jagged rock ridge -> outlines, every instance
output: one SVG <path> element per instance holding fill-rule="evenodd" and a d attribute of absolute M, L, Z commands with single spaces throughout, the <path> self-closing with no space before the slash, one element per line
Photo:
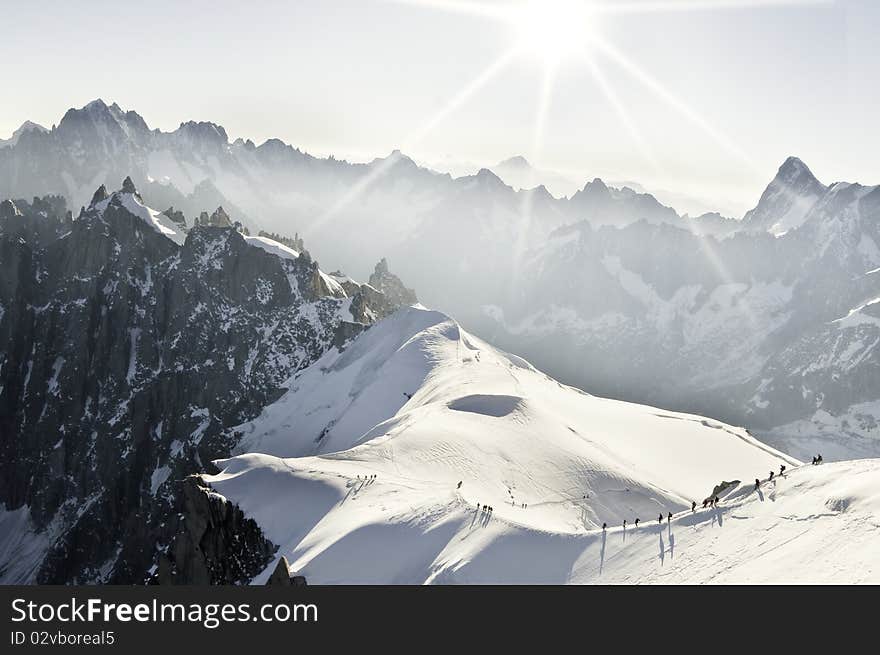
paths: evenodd
<path fill-rule="evenodd" d="M 102 187 L 93 194 L 94 202 L 74 219 L 60 198 L 6 201 L 0 206 L 0 498 L 3 520 L 18 520 L 16 532 L 5 534 L 0 576 L 4 581 L 50 583 L 143 582 L 161 554 L 193 552 L 175 545 L 179 534 L 194 534 L 172 518 L 180 504 L 181 482 L 230 451 L 237 437 L 229 428 L 255 415 L 281 392 L 282 383 L 331 348 L 342 348 L 362 330 L 394 309 L 393 301 L 369 285 L 350 285 L 347 290 L 323 273 L 314 260 L 267 239 L 250 237 L 228 224 L 219 208 L 210 224 L 191 227 L 145 206 L 130 177 L 121 190 L 110 194 Z M 247 568 L 221 570 L 189 560 L 175 563 L 184 582 L 197 573 L 198 580 L 232 581 Z"/>

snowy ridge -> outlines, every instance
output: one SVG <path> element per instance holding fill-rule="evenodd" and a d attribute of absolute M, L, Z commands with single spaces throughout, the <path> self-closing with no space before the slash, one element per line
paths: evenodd
<path fill-rule="evenodd" d="M 16 146 L 22 135 L 28 132 L 35 131 L 39 133 L 48 133 L 48 129 L 40 125 L 29 120 L 26 120 L 19 128 L 14 131 L 9 139 L 0 139 L 0 148 Z"/>
<path fill-rule="evenodd" d="M 439 313 L 407 307 L 369 330 L 342 353 L 334 350 L 286 384 L 289 391 L 254 420 L 238 428 L 244 435 L 237 457 L 216 462 L 222 472 L 205 480 L 254 519 L 296 570 L 318 583 L 529 582 L 578 582 L 593 578 L 574 576 L 573 559 L 595 542 L 600 525 L 655 518 L 661 512 L 690 512 L 691 501 L 701 502 L 723 480 L 746 480 L 798 462 L 754 440 L 744 431 L 707 418 L 594 397 L 556 382 L 517 357 L 506 355 L 463 331 L 456 322 Z M 498 560 L 488 554 L 512 540 L 520 544 Z M 493 505 L 492 517 L 476 511 L 477 503 Z M 524 561 L 538 561 L 534 569 L 521 566 Z"/>
<path fill-rule="evenodd" d="M 300 256 L 299 252 L 272 239 L 266 237 L 245 235 L 246 242 L 250 245 L 261 249 L 271 254 L 273 254 L 283 259 L 296 259 Z"/>
<path fill-rule="evenodd" d="M 120 205 L 131 214 L 141 219 L 147 225 L 178 245 L 182 245 L 186 238 L 186 231 L 162 214 L 146 206 L 136 192 L 128 192 L 123 190 L 115 192 L 107 198 L 94 204 L 94 208 L 101 214 L 113 203 Z"/>

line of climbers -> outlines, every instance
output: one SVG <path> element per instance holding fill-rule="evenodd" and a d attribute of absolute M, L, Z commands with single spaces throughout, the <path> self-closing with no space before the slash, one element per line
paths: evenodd
<path fill-rule="evenodd" d="M 704 509 L 708 507 L 717 507 L 719 502 L 719 498 L 716 494 L 716 496 L 704 499 L 702 506 Z M 786 469 L 785 465 L 781 463 L 779 475 L 782 475 Z M 696 501 L 692 501 L 691 510 L 693 514 L 696 510 Z M 818 458 L 814 458 L 814 464 L 821 463 L 821 454 Z M 658 524 L 662 524 L 663 517 L 662 512 L 658 517 Z M 672 514 L 670 511 L 667 515 L 667 522 L 671 522 Z M 774 476 L 774 472 L 770 471 L 769 476 L 769 480 L 773 480 Z M 760 480 L 756 478 L 756 489 L 760 488 Z M 637 528 L 641 519 L 636 518 L 634 523 Z M 603 523 L 602 527 L 603 531 L 607 529 L 607 523 Z M 627 521 L 623 520 L 623 528 L 625 529 L 627 525 Z"/>
<path fill-rule="evenodd" d="M 719 498 L 716 494 L 714 497 L 704 499 L 702 506 L 704 509 L 708 507 L 717 507 L 719 502 Z M 493 511 L 491 506 L 477 504 L 477 509 L 482 511 L 491 513 Z M 822 464 L 822 455 L 813 456 L 813 465 Z M 786 469 L 785 464 L 780 464 L 779 476 L 783 475 Z M 693 514 L 696 511 L 697 505 L 696 501 L 692 501 L 691 510 Z M 760 481 L 757 477 L 755 480 L 755 489 L 760 488 Z M 667 522 L 670 523 L 673 516 L 671 512 L 667 513 Z M 768 480 L 771 481 L 774 479 L 774 473 L 771 469 Z M 658 517 L 658 524 L 662 524 L 663 517 L 662 512 Z M 635 526 L 638 527 L 640 520 L 637 516 L 634 522 Z M 607 528 L 607 523 L 603 523 L 602 528 L 604 532 Z M 626 529 L 627 523 L 626 518 L 623 522 L 623 528 Z M 462 482 L 458 481 L 457 489 L 461 487 Z M 586 499 L 589 495 L 586 495 L 582 498 Z M 525 508 L 526 504 L 520 505 Z"/>
<path fill-rule="evenodd" d="M 784 464 L 780 464 L 780 468 L 779 475 L 782 476 L 786 470 L 786 466 Z M 755 482 L 755 490 L 760 489 L 760 479 L 756 477 Z M 771 470 L 769 473 L 768 481 L 772 481 L 774 478 L 774 472 Z"/>

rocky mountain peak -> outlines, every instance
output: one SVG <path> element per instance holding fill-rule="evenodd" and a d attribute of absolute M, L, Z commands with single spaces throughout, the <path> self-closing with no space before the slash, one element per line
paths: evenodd
<path fill-rule="evenodd" d="M 29 120 L 25 120 L 22 124 L 12 135 L 19 135 L 25 132 L 34 130 L 42 132 L 48 132 L 47 128 L 41 125 Z"/>
<path fill-rule="evenodd" d="M 546 187 L 545 185 L 541 184 L 527 191 L 531 194 L 536 198 L 539 198 L 545 200 L 553 200 L 553 196 Z"/>
<path fill-rule="evenodd" d="M 80 109 L 71 108 L 66 112 L 59 125 L 59 128 L 68 128 L 72 123 L 86 121 L 96 124 L 107 123 L 113 124 L 117 123 L 113 112 L 103 99 L 99 98 L 88 103 Z M 119 110 L 118 105 L 113 105 Z"/>
<path fill-rule="evenodd" d="M 95 192 L 92 197 L 90 204 L 92 206 L 109 198 L 109 194 L 104 184 L 101 184 Z"/>
<path fill-rule="evenodd" d="M 532 167 L 528 160 L 523 155 L 516 155 L 500 162 L 496 166 L 496 168 L 512 168 L 523 170 L 530 170 Z"/>
<path fill-rule="evenodd" d="M 793 193 L 801 195 L 819 195 L 827 189 L 814 175 L 807 165 L 800 159 L 794 156 L 789 156 L 779 168 L 773 180 L 768 185 L 767 189 L 785 189 L 789 194 Z"/>
<path fill-rule="evenodd" d="M 181 124 L 174 134 L 182 138 L 188 142 L 198 142 L 215 146 L 225 146 L 228 142 L 228 135 L 223 127 L 215 123 L 207 121 L 188 121 Z"/>
<path fill-rule="evenodd" d="M 419 168 L 418 164 L 408 156 L 404 154 L 398 149 L 394 149 L 386 158 L 378 158 L 373 161 L 371 165 L 390 165 L 395 171 L 400 172 L 404 171 L 415 170 Z"/>
<path fill-rule="evenodd" d="M 126 193 L 135 194 L 138 192 L 130 176 L 128 176 L 123 180 L 122 187 L 122 192 Z"/>
<path fill-rule="evenodd" d="M 802 160 L 795 156 L 789 156 L 783 163 L 778 170 L 775 180 L 788 183 L 792 183 L 801 180 L 818 183 L 818 181 L 809 168 Z"/>
<path fill-rule="evenodd" d="M 606 195 L 609 193 L 609 189 L 602 179 L 597 177 L 585 185 L 583 190 L 584 192 L 599 195 Z"/>
<path fill-rule="evenodd" d="M 777 235 L 798 227 L 806 220 L 809 211 L 819 198 L 825 194 L 827 187 L 820 183 L 803 161 L 791 155 L 780 166 L 775 176 L 765 189 L 757 205 L 744 216 L 744 224 L 752 230 L 767 230 Z"/>
<path fill-rule="evenodd" d="M 287 144 L 283 141 L 277 138 L 269 138 L 256 149 L 275 155 L 279 155 L 286 152 L 294 150 L 293 147 Z"/>
<path fill-rule="evenodd" d="M 219 206 L 211 215 L 209 219 L 209 224 L 216 227 L 231 227 L 232 223 L 231 219 L 222 206 Z"/>
<path fill-rule="evenodd" d="M 502 179 L 498 175 L 488 168 L 481 168 L 477 173 L 475 177 L 478 182 L 482 185 L 490 187 L 504 187 L 506 186 Z"/>
<path fill-rule="evenodd" d="M 11 138 L 6 140 L 0 139 L 0 148 L 16 145 L 24 134 L 31 132 L 46 133 L 49 131 L 44 127 L 27 119 L 20 127 L 13 132 Z"/>
<path fill-rule="evenodd" d="M 98 98 L 91 101 L 85 105 L 82 109 L 88 112 L 93 113 L 102 113 L 110 108 L 108 106 L 102 98 Z"/>
<path fill-rule="evenodd" d="M 414 291 L 404 286 L 399 277 L 390 272 L 387 259 L 383 257 L 376 265 L 369 279 L 369 285 L 385 295 L 391 303 L 397 306 L 409 306 L 417 303 L 418 299 Z"/>

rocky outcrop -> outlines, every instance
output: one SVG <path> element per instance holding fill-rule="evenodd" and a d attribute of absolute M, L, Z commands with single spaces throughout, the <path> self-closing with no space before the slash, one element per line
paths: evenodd
<path fill-rule="evenodd" d="M 128 176 L 123 180 L 122 187 L 122 192 L 124 193 L 137 194 L 137 190 L 130 176 Z M 106 188 L 105 193 L 106 195 Z"/>
<path fill-rule="evenodd" d="M 221 205 L 211 214 L 208 225 L 215 227 L 231 227 L 233 224 L 229 216 Z"/>
<path fill-rule="evenodd" d="M 405 287 L 400 278 L 389 271 L 387 262 L 384 257 L 375 267 L 367 285 L 361 285 L 359 293 L 353 297 L 351 311 L 356 320 L 370 322 L 389 314 L 397 308 L 415 304 L 419 301 L 414 291 Z"/>
<path fill-rule="evenodd" d="M 176 537 L 171 548 L 160 554 L 155 572 L 149 581 L 153 584 L 245 584 L 266 567 L 278 547 L 265 538 L 256 523 L 245 516 L 238 507 L 210 489 L 198 475 L 191 475 L 183 482 L 179 496 L 181 507 L 176 519 Z"/>
<path fill-rule="evenodd" d="M 390 272 L 386 259 L 382 258 L 380 262 L 376 264 L 375 268 L 369 279 L 369 284 L 385 296 L 389 302 L 398 306 L 407 306 L 415 304 L 419 301 L 414 291 L 405 287 L 399 277 Z"/>
<path fill-rule="evenodd" d="M 109 198 L 109 194 L 104 184 L 102 184 L 95 192 L 92 197 L 90 205 L 94 205 L 105 200 Z M 130 182 L 130 177 L 125 179 Z"/>
<path fill-rule="evenodd" d="M 298 575 L 291 576 L 289 570 L 290 566 L 286 557 L 280 557 L 272 574 L 267 580 L 266 586 L 307 586 L 306 576 Z"/>
<path fill-rule="evenodd" d="M 195 223 L 195 226 L 228 228 L 233 227 L 234 223 L 222 206 L 218 206 L 216 210 L 209 215 L 205 210 L 201 212 Z"/>
<path fill-rule="evenodd" d="M 267 579 L 266 585 L 273 586 L 291 586 L 291 578 L 289 574 L 289 563 L 286 557 L 282 556 L 278 561 L 276 567 L 271 576 Z"/>
<path fill-rule="evenodd" d="M 182 227 L 186 227 L 186 219 L 182 211 L 177 210 L 172 206 L 171 206 L 162 213 L 171 220 L 175 223 Z"/>

